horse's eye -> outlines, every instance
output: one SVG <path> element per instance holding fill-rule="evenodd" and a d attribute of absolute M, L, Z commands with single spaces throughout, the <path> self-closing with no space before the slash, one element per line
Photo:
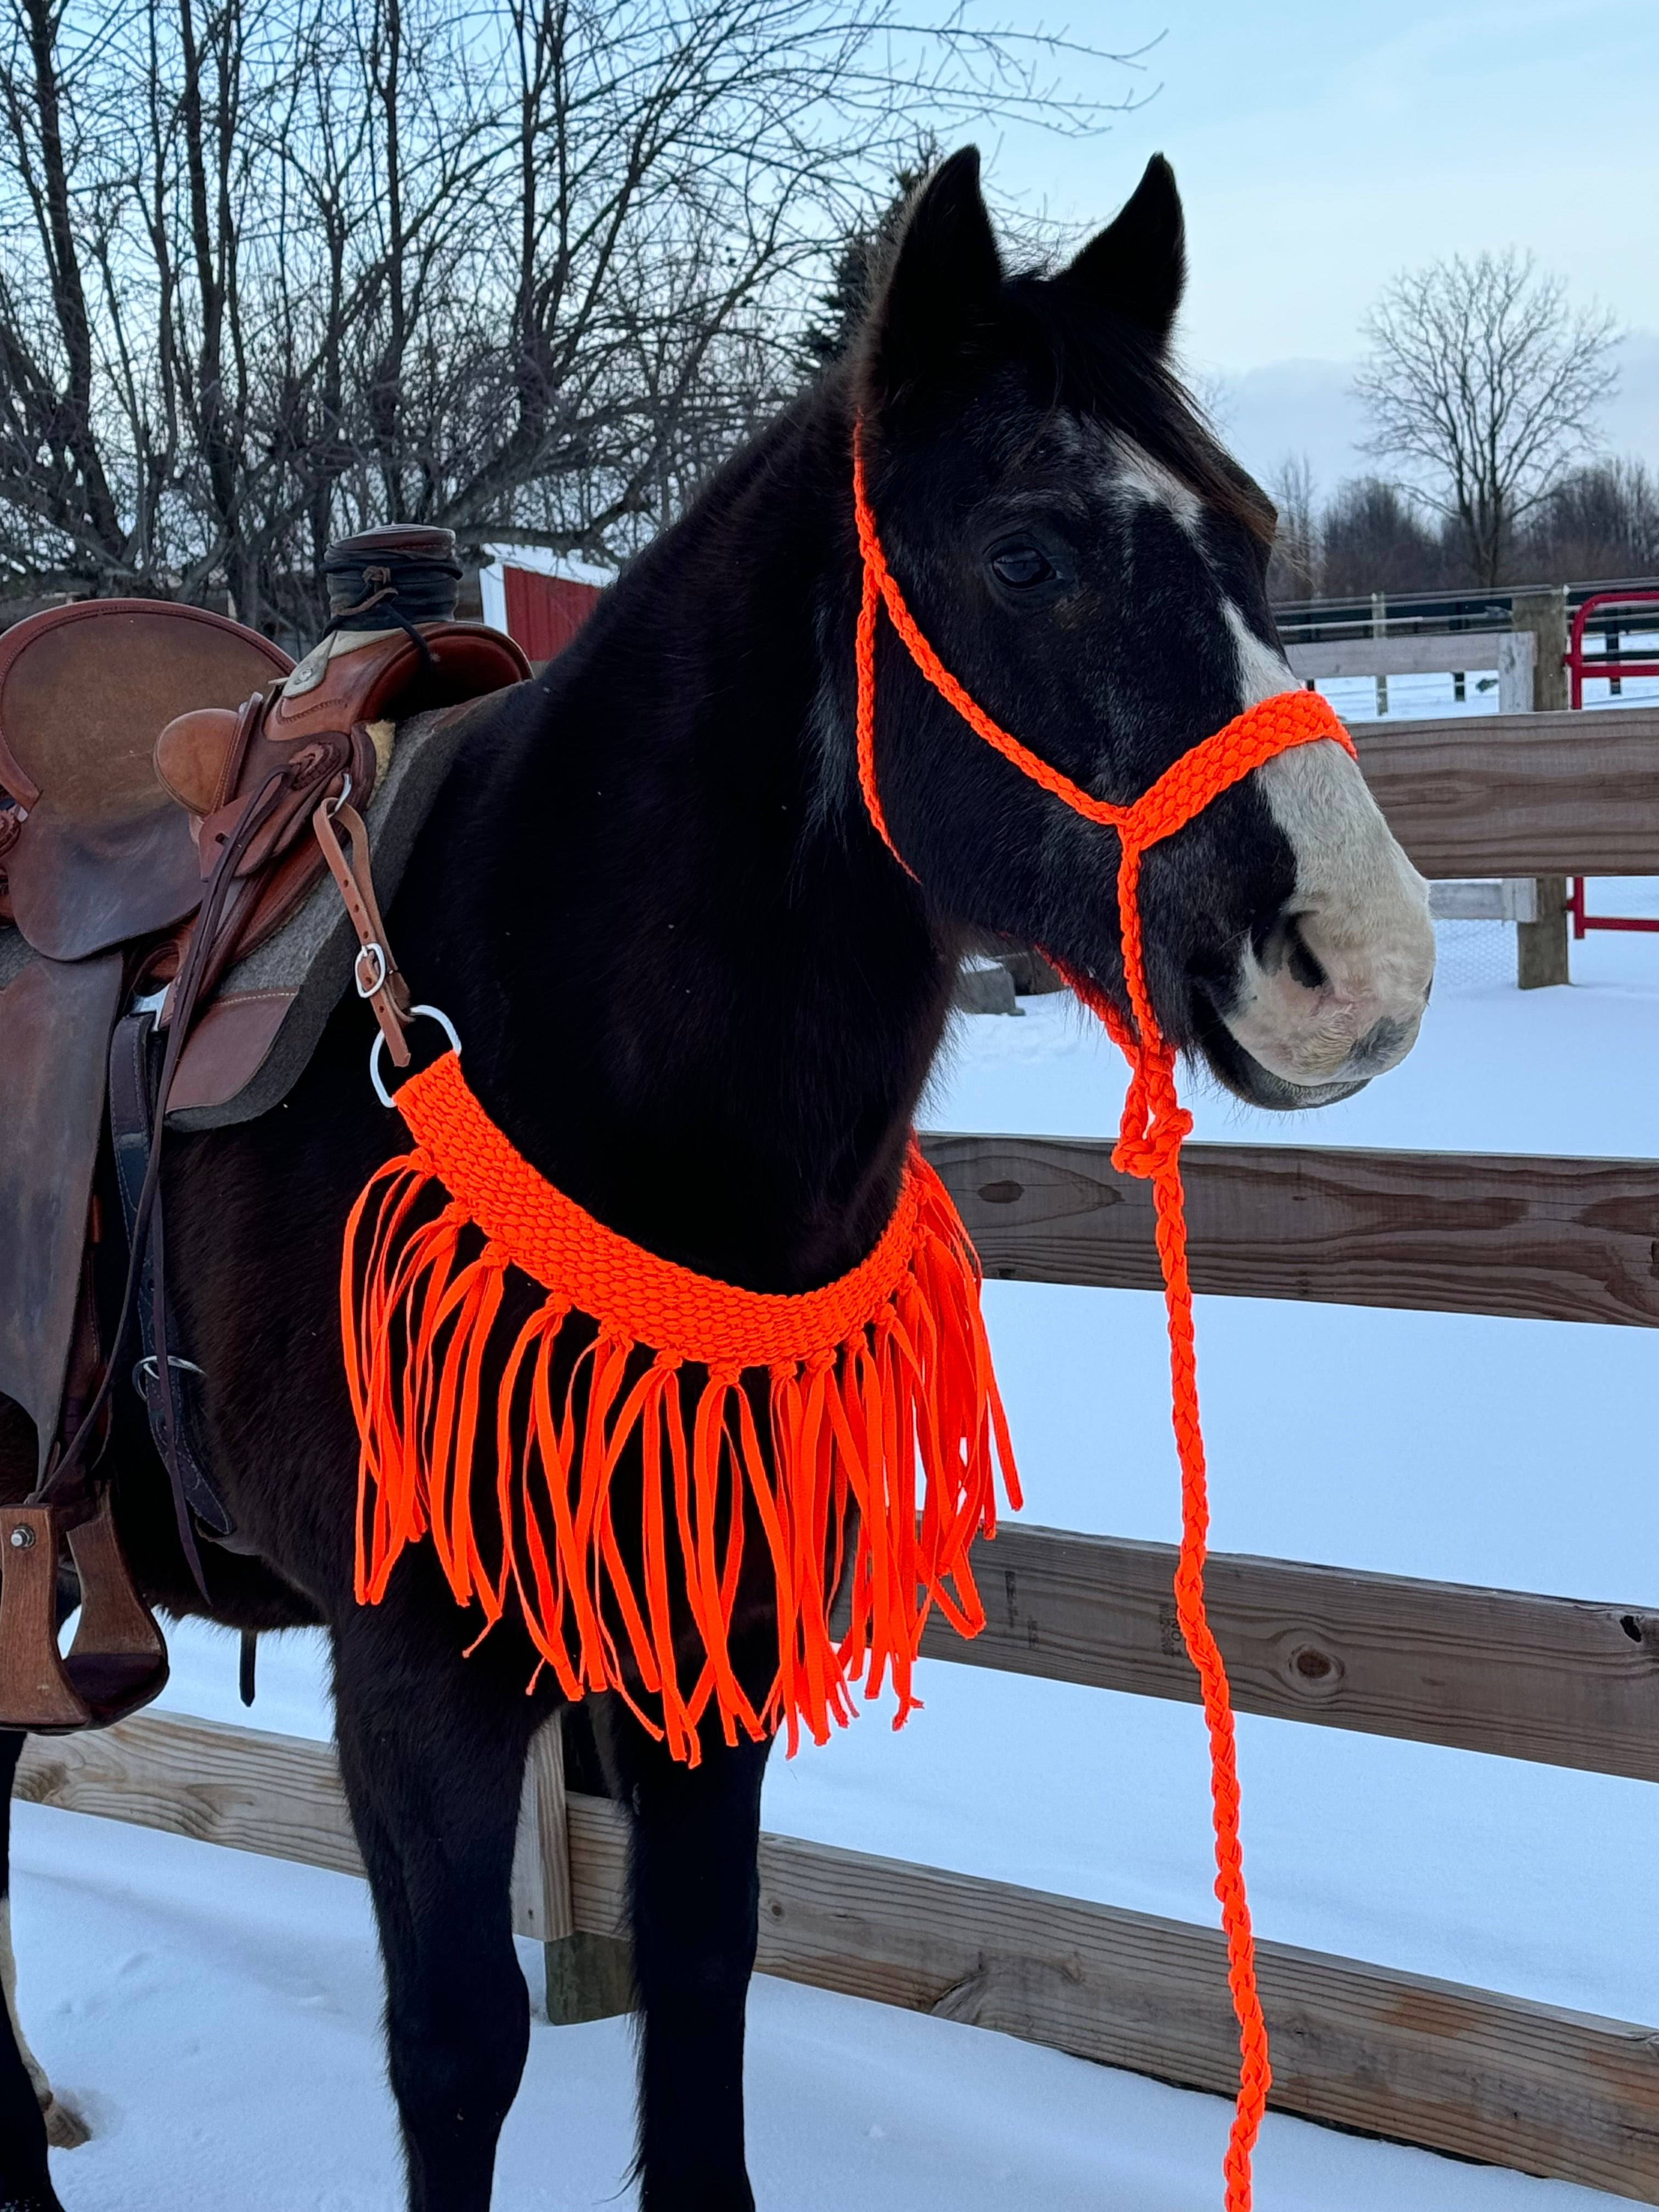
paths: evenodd
<path fill-rule="evenodd" d="M 990 565 L 997 578 L 1006 585 L 1017 589 L 1027 589 L 1045 582 L 1056 573 L 1051 562 L 1038 547 L 1028 541 L 1018 541 L 1000 546 L 991 556 Z"/>

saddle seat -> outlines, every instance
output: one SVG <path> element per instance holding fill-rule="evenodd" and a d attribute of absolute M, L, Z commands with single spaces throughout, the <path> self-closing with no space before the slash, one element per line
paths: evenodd
<path fill-rule="evenodd" d="M 160 601 L 85 601 L 32 616 L 0 635 L 0 793 L 13 803 L 0 817 L 0 856 L 10 918 L 34 951 L 57 960 L 75 961 L 177 926 L 199 903 L 202 872 L 188 816 L 158 778 L 153 756 L 162 727 L 191 708 L 234 709 L 290 672 L 290 657 L 259 635 L 209 611 Z"/>
<path fill-rule="evenodd" d="M 0 1507 L 0 1725 L 54 1732 L 105 1725 L 155 1696 L 167 1679 L 166 1645 L 123 1560 L 106 1487 L 88 1484 L 81 1426 L 105 1400 L 88 1252 L 98 1225 L 93 1188 L 110 1103 L 141 1096 L 140 1116 L 113 1119 L 118 1177 L 134 1243 L 128 1297 L 143 1283 L 136 1310 L 165 1314 L 154 1196 L 160 1134 L 175 1105 L 185 1126 L 213 1126 L 266 1109 L 293 1082 L 352 972 L 352 923 L 324 878 L 325 813 L 335 809 L 354 846 L 351 872 L 371 913 L 390 890 L 459 744 L 459 706 L 530 675 L 519 647 L 483 625 L 408 618 L 391 606 L 395 559 L 453 563 L 447 532 L 371 532 L 340 548 L 363 605 L 298 664 L 260 634 L 204 610 L 145 600 L 84 601 L 30 617 L 0 636 L 0 1388 L 34 1420 L 39 1453 L 39 1502 Z M 205 1481 L 177 1429 L 179 1367 L 147 1319 L 142 1389 L 187 1523 Z M 82 1583 L 79 1628 L 69 1654 L 57 1650 L 58 1565 L 65 1549 Z M 392 860 L 369 877 L 363 811 Z M 337 838 L 328 864 L 352 901 Z M 123 1004 L 146 991 L 149 1009 L 122 1016 Z M 76 1479 L 53 1480 L 65 1453 Z"/>

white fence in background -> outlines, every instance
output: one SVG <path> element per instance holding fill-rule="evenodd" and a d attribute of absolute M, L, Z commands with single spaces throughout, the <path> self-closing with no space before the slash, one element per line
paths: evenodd
<path fill-rule="evenodd" d="M 1413 674 L 1456 674 L 1470 671 L 1496 670 L 1498 713 L 1531 712 L 1534 702 L 1537 640 L 1530 631 L 1474 631 L 1443 635 L 1362 637 L 1291 644 L 1285 653 L 1293 672 L 1304 682 L 1370 677 L 1385 684 L 1389 677 Z M 1379 711 L 1386 711 L 1386 693 L 1379 690 Z"/>

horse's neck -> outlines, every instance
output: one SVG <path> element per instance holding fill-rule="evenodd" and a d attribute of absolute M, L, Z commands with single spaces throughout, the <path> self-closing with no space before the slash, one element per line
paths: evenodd
<path fill-rule="evenodd" d="M 846 559 L 845 488 L 799 429 L 715 495 L 622 584 L 548 682 L 509 708 L 495 768 L 467 784 L 441 943 L 450 989 L 465 1010 L 467 1070 L 486 1105 L 545 1174 L 616 1227 L 690 1264 L 760 1288 L 799 1288 L 837 1273 L 866 1250 L 892 1205 L 910 1116 L 942 1026 L 951 960 L 925 921 L 919 898 L 869 833 L 850 778 L 845 684 L 826 683 L 822 653 L 852 654 L 850 582 L 825 566 Z"/>

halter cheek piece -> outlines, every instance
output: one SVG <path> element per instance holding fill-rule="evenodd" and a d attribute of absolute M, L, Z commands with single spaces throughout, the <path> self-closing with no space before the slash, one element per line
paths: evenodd
<path fill-rule="evenodd" d="M 890 834 L 880 799 L 875 763 L 875 641 L 881 608 L 917 669 L 972 730 L 1025 776 L 1085 818 L 1118 835 L 1117 896 L 1130 1020 L 1124 1019 L 1094 979 L 1057 963 L 1067 984 L 1101 1018 L 1130 1063 L 1131 1077 L 1113 1160 L 1118 1170 L 1152 1181 L 1170 1343 L 1174 1427 L 1182 1479 L 1182 1536 L 1174 1585 L 1179 1624 L 1200 1679 L 1211 1747 L 1218 1893 L 1228 1945 L 1230 1986 L 1240 2028 L 1241 2085 L 1224 2162 L 1226 2212 L 1249 2212 L 1251 2154 L 1271 2081 L 1266 2029 L 1255 1981 L 1250 1920 L 1243 1875 L 1233 1720 L 1225 1667 L 1206 1620 L 1202 1579 L 1209 1521 L 1206 1472 L 1196 1386 L 1194 1340 L 1179 1151 L 1192 1119 L 1177 1101 L 1174 1048 L 1159 1030 L 1147 987 L 1138 885 L 1144 852 L 1188 823 L 1217 796 L 1279 753 L 1317 739 L 1332 738 L 1352 756 L 1353 744 L 1329 704 L 1316 693 L 1290 690 L 1252 706 L 1185 753 L 1138 799 L 1123 805 L 1094 797 L 994 722 L 944 665 L 915 622 L 884 556 L 868 493 L 862 422 L 854 425 L 852 484 L 863 580 L 856 638 L 858 775 L 872 822 L 897 863 L 914 876 Z"/>

